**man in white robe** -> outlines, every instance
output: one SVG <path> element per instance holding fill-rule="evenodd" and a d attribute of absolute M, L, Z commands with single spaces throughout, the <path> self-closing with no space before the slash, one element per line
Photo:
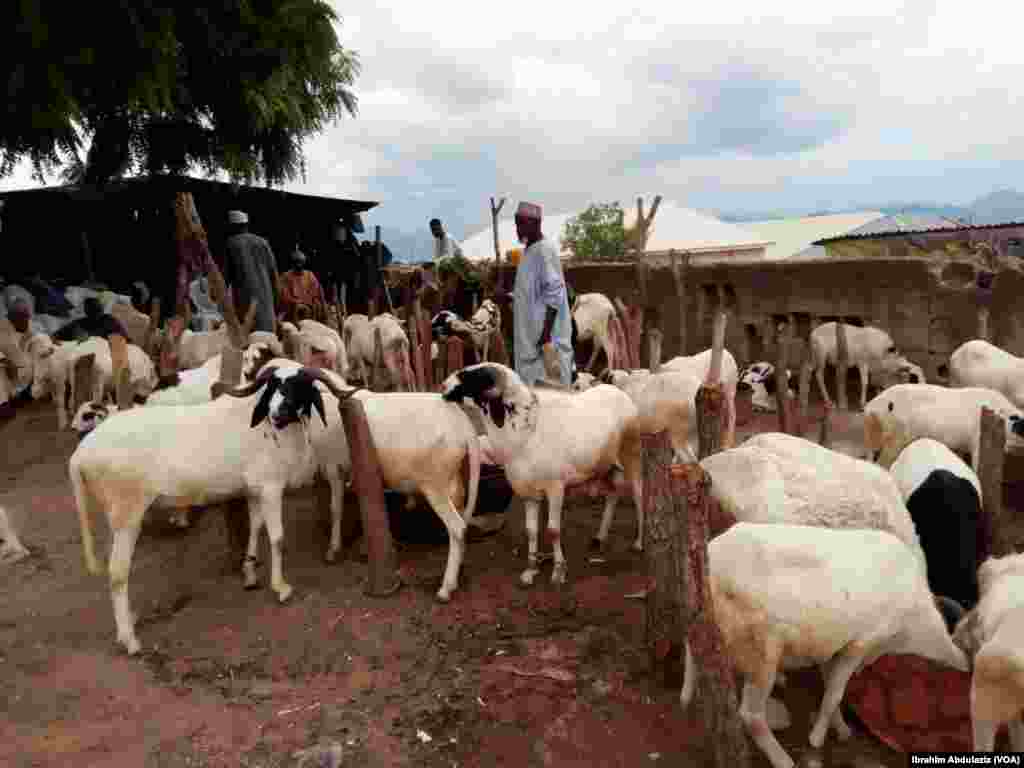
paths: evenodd
<path fill-rule="evenodd" d="M 557 354 L 560 384 L 567 387 L 571 384 L 572 348 L 571 344 L 572 322 L 564 277 L 558 249 L 552 241 L 545 238 L 541 230 L 541 207 L 530 203 L 521 202 L 515 215 L 515 222 L 519 239 L 526 247 L 517 269 L 513 291 L 514 303 L 513 317 L 515 370 L 527 385 L 532 385 L 542 378 L 550 378 L 545 372 L 543 350 L 544 344 L 551 343 Z"/>

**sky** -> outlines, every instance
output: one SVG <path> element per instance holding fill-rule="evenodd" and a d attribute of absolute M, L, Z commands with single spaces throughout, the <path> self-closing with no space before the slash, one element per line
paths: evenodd
<path fill-rule="evenodd" d="M 953 0 L 860 0 L 856 3 L 747 1 L 614 3 L 571 0 L 497 3 L 378 0 L 372 3 L 337 4 L 341 42 L 360 54 L 359 117 L 343 119 L 306 143 L 307 179 L 285 186 L 292 191 L 380 201 L 364 221 L 386 228 L 427 233 L 427 221 L 437 215 L 455 237 L 465 237 L 490 224 L 489 196 L 507 196 L 506 213 L 524 198 L 552 213 L 581 210 L 593 202 L 619 201 L 625 206 L 656 195 L 705 211 L 783 210 L 802 213 L 903 201 L 963 204 L 999 188 L 1024 186 L 1024 110 L 1020 82 L 1024 51 L 1019 39 L 1024 12 L 1011 3 Z M 27 167 L 0 183 L 0 190 L 30 186 Z"/>

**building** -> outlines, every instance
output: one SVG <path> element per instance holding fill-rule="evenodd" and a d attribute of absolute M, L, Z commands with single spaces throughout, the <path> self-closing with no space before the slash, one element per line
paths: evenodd
<path fill-rule="evenodd" d="M 298 243 L 311 259 L 312 268 L 322 267 L 329 256 L 337 222 L 344 221 L 357 233 L 364 229 L 359 215 L 377 206 L 376 202 L 347 200 L 185 177 L 156 175 L 127 178 L 110 182 L 102 188 L 64 185 L 0 193 L 2 220 L 0 231 L 0 252 L 4 257 L 2 273 L 10 281 L 38 274 L 46 279 L 74 283 L 93 277 L 117 291 L 127 293 L 132 281 L 143 279 L 168 307 L 173 305 L 175 271 L 177 267 L 174 204 L 176 193 L 191 191 L 215 258 L 219 257 L 226 232 L 228 210 L 241 209 L 248 213 L 253 231 L 268 239 L 281 267 L 285 269 L 287 256 Z"/>

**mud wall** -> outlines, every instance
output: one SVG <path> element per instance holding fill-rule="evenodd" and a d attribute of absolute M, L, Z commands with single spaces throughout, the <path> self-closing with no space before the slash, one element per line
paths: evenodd
<path fill-rule="evenodd" d="M 648 271 L 646 305 L 656 309 L 663 336 L 663 360 L 678 354 L 693 354 L 711 346 L 711 318 L 720 296 L 733 305 L 725 343 L 741 365 L 763 359 L 775 360 L 774 321 L 793 313 L 805 334 L 812 323 L 843 316 L 855 324 L 873 325 L 887 329 L 902 352 L 921 366 L 930 380 L 936 379 L 939 367 L 948 361 L 949 354 L 962 343 L 977 336 L 977 312 L 973 289 L 975 266 L 969 263 L 947 265 L 939 274 L 925 259 L 866 260 L 861 259 L 780 264 L 691 266 L 685 274 L 683 296 L 678 295 L 670 267 L 651 267 Z M 1012 353 L 1024 357 L 1024 276 L 1013 270 L 1001 270 L 996 280 L 989 318 L 990 341 Z M 636 267 L 632 264 L 566 265 L 566 278 L 578 293 L 597 291 L 630 304 L 641 301 Z M 681 323 L 685 324 L 686 346 L 681 349 Z M 799 357 L 805 353 L 799 340 L 793 352 Z"/>

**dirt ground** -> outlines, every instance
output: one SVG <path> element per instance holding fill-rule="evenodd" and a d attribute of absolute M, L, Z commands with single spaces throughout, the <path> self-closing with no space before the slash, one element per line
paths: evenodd
<path fill-rule="evenodd" d="M 516 586 L 525 561 L 523 515 L 514 503 L 503 531 L 469 545 L 459 589 L 448 606 L 435 602 L 447 546 L 399 547 L 403 588 L 389 598 L 369 598 L 362 593 L 366 567 L 353 546 L 337 564 L 325 564 L 326 528 L 311 492 L 287 498 L 285 572 L 296 591 L 288 605 L 277 604 L 269 588 L 243 591 L 239 563 L 230 555 L 223 516 L 212 507 L 183 532 L 153 514 L 137 546 L 130 586 L 143 654 L 131 659 L 115 646 L 113 614 L 105 580 L 84 570 L 77 522 L 65 465 L 77 442 L 72 434 L 57 434 L 51 404 L 31 404 L 2 428 L 1 495 L 33 556 L 0 570 L 0 674 L 3 680 L 0 764 L 14 768 L 97 768 L 272 767 L 300 765 L 303 750 L 322 744 L 341 745 L 343 766 L 451 768 L 702 765 L 704 737 L 700 715 L 680 710 L 678 673 L 669 688 L 650 674 L 644 642 L 644 603 L 624 598 L 643 587 L 643 561 L 628 550 L 635 526 L 631 503 L 622 502 L 605 564 L 588 564 L 586 548 L 600 518 L 596 504 L 572 503 L 563 520 L 570 581 L 561 591 L 543 579 L 529 591 Z M 807 747 L 809 728 L 822 691 L 818 673 L 792 675 L 784 693 L 795 723 L 779 737 L 801 764 L 903 766 L 906 758 L 885 748 L 858 728 L 854 740 L 840 747 L 831 734 L 822 753 Z M 774 415 L 760 415 L 740 432 L 775 430 Z M 100 552 L 108 552 L 105 524 L 97 521 Z M 858 417 L 851 417 L 846 437 L 855 440 Z M 357 501 L 349 497 L 346 512 L 357 516 Z M 769 764 L 755 753 L 755 766 Z"/>

